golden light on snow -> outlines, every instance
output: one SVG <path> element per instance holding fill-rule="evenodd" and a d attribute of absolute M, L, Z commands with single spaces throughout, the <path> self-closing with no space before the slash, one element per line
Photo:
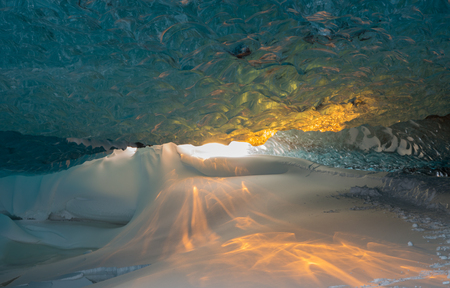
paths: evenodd
<path fill-rule="evenodd" d="M 297 225 L 278 218 L 266 209 L 266 205 L 255 204 L 261 200 L 261 195 L 255 194 L 245 181 L 236 181 L 232 184 L 219 177 L 214 180 L 190 180 L 175 184 L 168 189 L 161 192 L 157 199 L 155 213 L 151 218 L 160 220 L 151 224 L 152 236 L 144 240 L 149 248 L 158 238 L 158 229 L 167 233 L 163 223 L 170 225 L 168 236 L 163 245 L 164 259 L 171 271 L 178 271 L 187 277 L 190 287 L 231 287 L 223 284 L 228 283 L 244 287 L 250 283 L 257 283 L 271 287 L 293 286 L 306 287 L 326 287 L 333 284 L 344 284 L 353 287 L 380 287 L 386 280 L 421 276 L 416 279 L 429 279 L 433 276 L 443 280 L 447 275 L 427 274 L 422 258 L 411 249 L 390 243 L 380 243 L 372 242 L 364 236 L 336 232 L 331 236 L 304 229 Z M 164 213 L 168 208 L 177 210 L 174 217 L 166 218 Z M 247 207 L 247 214 L 242 214 L 241 207 Z M 274 196 L 265 195 L 279 205 Z"/>
<path fill-rule="evenodd" d="M 259 277 L 266 278 L 269 283 L 277 281 L 296 283 L 302 287 L 324 287 L 330 283 L 342 283 L 354 287 L 366 285 L 370 281 L 381 276 L 394 279 L 401 275 L 405 278 L 415 276 L 424 269 L 418 266 L 423 264 L 392 255 L 402 253 L 395 247 L 370 243 L 365 247 L 363 247 L 336 239 L 330 243 L 319 238 L 303 241 L 298 241 L 295 233 L 283 232 L 251 233 L 245 236 L 234 238 L 222 244 L 214 259 L 210 261 L 210 266 L 221 266 L 226 267 L 232 278 Z M 202 284 L 214 286 L 217 282 L 225 281 L 225 276 L 217 269 L 205 270 L 204 276 L 196 275 L 199 279 L 207 279 L 210 281 Z M 377 249 L 386 251 L 378 253 Z M 366 287 L 379 286 L 375 285 Z"/>

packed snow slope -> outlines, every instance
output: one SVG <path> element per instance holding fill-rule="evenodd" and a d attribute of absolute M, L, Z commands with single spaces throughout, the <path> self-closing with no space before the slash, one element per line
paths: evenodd
<path fill-rule="evenodd" d="M 0 0 L 0 131 L 12 130 L 31 135 L 139 141 L 145 144 L 227 142 L 234 140 L 247 140 L 255 144 L 261 144 L 276 131 L 294 129 L 306 131 L 336 131 L 365 124 L 389 126 L 399 121 L 424 118 L 433 114 L 444 116 L 450 112 L 450 40 L 450 3 L 446 0 L 301 0 L 275 1 L 271 0 L 237 1 L 71 0 Z"/>
<path fill-rule="evenodd" d="M 202 147 L 168 144 L 140 149 L 115 150 L 112 154 L 56 173 L 32 176 L 16 175 L 0 178 L 0 202 L 4 213 L 0 217 L 0 284 L 13 286 L 27 284 L 31 287 L 69 287 L 81 287 L 93 283 L 98 287 L 325 287 L 343 285 L 373 287 L 401 282 L 419 284 L 429 287 L 443 287 L 447 277 L 446 262 L 448 255 L 447 246 L 438 244 L 450 236 L 442 223 L 419 217 L 400 216 L 381 206 L 364 204 L 362 199 L 403 199 L 387 193 L 397 184 L 386 172 L 370 172 L 331 168 L 300 159 L 261 155 L 245 155 L 251 144 L 233 143 L 229 146 L 214 144 Z M 415 186 L 415 195 L 403 195 L 421 201 L 424 205 L 447 213 L 450 200 L 445 193 L 433 193 Z M 400 188 L 411 181 L 402 181 Z"/>

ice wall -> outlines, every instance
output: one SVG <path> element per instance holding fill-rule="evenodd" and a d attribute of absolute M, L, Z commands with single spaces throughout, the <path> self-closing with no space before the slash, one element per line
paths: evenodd
<path fill-rule="evenodd" d="M 316 163 L 329 166 L 374 171 L 382 171 L 393 172 L 398 171 L 416 174 L 423 174 L 431 176 L 448 176 L 450 171 L 450 114 L 444 117 L 430 116 L 423 120 L 410 121 L 397 123 L 389 127 L 365 125 L 343 130 L 339 132 L 307 132 L 295 130 L 278 132 L 263 145 L 251 148 L 249 153 L 275 155 L 307 159 Z"/>
<path fill-rule="evenodd" d="M 432 114 L 446 115 L 450 109 L 448 94 L 450 82 L 449 62 L 450 4 L 444 0 L 401 0 L 363 1 L 341 0 L 287 1 L 164 1 L 74 0 L 42 1 L 22 0 L 16 1 L 0 0 L 0 130 L 14 130 L 26 134 L 135 141 L 149 144 L 173 142 L 194 144 L 209 140 L 231 141 L 268 129 L 338 130 L 365 124 L 388 126 L 399 120 L 420 119 Z"/>
<path fill-rule="evenodd" d="M 61 171 L 94 159 L 103 157 L 111 153 L 113 148 L 120 148 L 113 145 L 98 146 L 92 145 L 86 140 L 83 144 L 56 137 L 24 135 L 13 131 L 0 131 L 0 178 L 12 174 L 21 174 L 25 175 L 40 174 Z"/>
<path fill-rule="evenodd" d="M 343 130 L 339 132 L 306 132 L 297 130 L 281 131 L 273 136 L 263 145 L 252 147 L 249 143 L 239 142 L 232 142 L 227 150 L 223 150 L 219 144 L 209 144 L 201 148 L 198 157 L 205 158 L 212 156 L 239 157 L 251 154 L 273 155 L 306 159 L 319 164 L 334 167 L 372 171 L 396 172 L 410 174 L 418 174 L 441 177 L 450 175 L 450 135 L 449 116 L 441 117 L 430 116 L 426 119 L 396 123 L 389 127 L 365 125 Z M 122 141 L 98 140 L 71 138 L 65 139 L 54 137 L 23 135 L 16 132 L 0 132 L 0 177 L 11 175 L 35 175 L 61 171 L 81 164 L 87 161 L 100 158 L 110 154 L 116 149 L 117 154 L 128 146 L 143 147 L 143 143 L 131 143 Z M 197 149 L 193 146 L 182 146 L 189 150 Z"/>

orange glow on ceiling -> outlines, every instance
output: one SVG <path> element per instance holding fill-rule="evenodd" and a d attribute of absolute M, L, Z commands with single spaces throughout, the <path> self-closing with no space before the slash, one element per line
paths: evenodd
<path fill-rule="evenodd" d="M 284 111 L 280 111 L 280 116 L 272 113 L 260 121 L 260 127 L 270 127 L 253 133 L 251 129 L 237 129 L 228 135 L 219 133 L 212 139 L 226 143 L 230 141 L 244 141 L 254 146 L 258 146 L 263 144 L 278 131 L 294 129 L 306 131 L 319 131 L 323 132 L 328 131 L 338 132 L 346 127 L 346 123 L 362 115 L 354 110 L 353 104 L 349 103 L 344 105 L 329 105 L 318 110 L 309 110 L 302 112 L 292 111 L 288 112 Z"/>
<path fill-rule="evenodd" d="M 262 145 L 271 137 L 278 131 L 274 129 L 266 129 L 256 133 L 252 133 L 246 137 L 245 142 L 249 143 L 254 146 L 257 146 Z"/>

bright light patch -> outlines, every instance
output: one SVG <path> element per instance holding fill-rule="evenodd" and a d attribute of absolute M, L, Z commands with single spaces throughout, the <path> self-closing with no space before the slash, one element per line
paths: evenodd
<path fill-rule="evenodd" d="M 136 153 L 137 149 L 136 147 L 129 147 L 129 146 L 123 151 L 124 155 L 124 156 L 129 157 L 131 157 Z"/>
<path fill-rule="evenodd" d="M 130 147 L 128 146 L 126 150 L 127 152 L 132 154 L 132 155 L 136 153 L 137 149 L 136 147 Z"/>
<path fill-rule="evenodd" d="M 191 156 L 204 159 L 219 157 L 241 157 L 249 155 L 249 150 L 252 146 L 251 144 L 244 142 L 238 142 L 233 141 L 229 145 L 225 145 L 217 143 L 210 143 L 200 146 L 194 146 L 189 144 L 183 145 L 179 145 L 178 148 L 179 153 L 191 155 Z"/>

